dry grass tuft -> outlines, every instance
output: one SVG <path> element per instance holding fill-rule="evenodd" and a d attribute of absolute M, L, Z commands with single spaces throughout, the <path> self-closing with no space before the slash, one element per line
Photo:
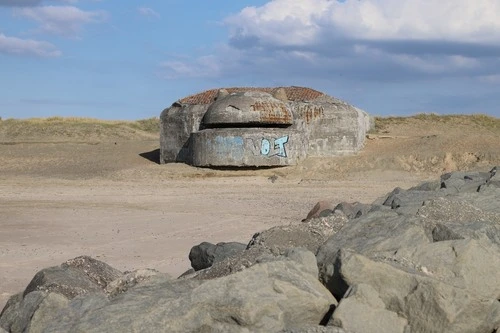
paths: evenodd
<path fill-rule="evenodd" d="M 58 141 L 92 140 L 97 141 L 109 139 L 111 140 L 124 139 L 157 139 L 159 136 L 159 118 L 155 117 L 153 118 L 134 121 L 109 121 L 90 118 L 64 117 L 51 117 L 47 118 L 13 119 L 5 119 L 0 122 L 0 141 Z"/>
<path fill-rule="evenodd" d="M 440 115 L 433 113 L 423 113 L 408 117 L 375 117 L 375 131 L 380 132 L 389 127 L 404 125 L 409 125 L 413 124 L 417 126 L 425 126 L 425 124 L 459 126 L 470 126 L 481 127 L 491 132 L 500 133 L 500 118 L 497 118 L 483 114 L 463 115 Z"/>

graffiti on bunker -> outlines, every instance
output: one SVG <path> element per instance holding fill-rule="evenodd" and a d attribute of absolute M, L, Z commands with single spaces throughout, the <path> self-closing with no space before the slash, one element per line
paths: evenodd
<path fill-rule="evenodd" d="M 287 158 L 287 152 L 285 147 L 289 140 L 289 136 L 287 135 L 282 137 L 274 139 L 267 138 L 257 139 L 247 139 L 247 147 L 252 151 L 254 155 L 260 155 L 268 157 L 274 157 L 272 156 L 283 157 Z"/>

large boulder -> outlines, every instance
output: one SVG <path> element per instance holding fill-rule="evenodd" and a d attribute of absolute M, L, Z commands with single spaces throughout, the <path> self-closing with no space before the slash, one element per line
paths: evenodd
<path fill-rule="evenodd" d="M 299 249 L 291 249 L 285 256 L 259 263 L 241 272 L 217 279 L 203 281 L 190 279 L 173 280 L 161 279 L 134 287 L 111 299 L 102 294 L 93 294 L 74 298 L 65 309 L 57 313 L 51 322 L 44 327 L 44 332 L 167 332 L 274 332 L 307 324 L 318 325 L 322 321 L 332 305 L 336 305 L 335 299 L 317 279 L 318 274 L 315 257 L 311 252 Z"/>
<path fill-rule="evenodd" d="M 249 243 L 247 248 L 257 247 L 262 247 L 277 255 L 282 254 L 288 249 L 292 247 L 302 247 L 316 253 L 320 245 L 324 243 L 327 239 L 342 228 L 348 220 L 347 216 L 341 212 L 337 212 L 324 217 L 319 217 L 310 219 L 303 223 L 278 226 L 269 229 L 255 234 Z"/>
<path fill-rule="evenodd" d="M 122 276 L 122 272 L 113 268 L 105 263 L 87 256 L 82 256 L 67 261 L 59 266 L 43 269 L 36 274 L 23 292 L 11 297 L 0 315 L 0 326 L 13 333 L 18 332 L 36 332 L 50 320 L 49 314 L 54 313 L 67 306 L 70 300 L 78 296 L 95 293 L 104 294 L 109 283 Z"/>
<path fill-rule="evenodd" d="M 407 332 L 461 332 L 492 333 L 500 327 L 500 188 L 490 181 L 496 176 L 494 169 L 489 172 L 462 172 L 443 175 L 439 182 L 428 182 L 407 190 L 397 188 L 382 199 L 375 202 L 369 212 L 356 219 L 352 219 L 318 249 L 317 256 L 321 280 L 340 302 L 329 323 L 354 332 L 384 331 Z M 385 326 L 374 329 L 375 322 Z M 378 321 L 369 318 L 386 318 Z"/>
<path fill-rule="evenodd" d="M 246 249 L 246 245 L 242 243 L 234 242 L 221 242 L 215 245 L 211 243 L 207 242 L 203 242 L 191 248 L 189 255 L 189 259 L 191 263 L 192 268 L 196 271 L 207 268 L 211 266 L 215 263 L 224 260 L 224 259 L 235 255 L 245 250 Z"/>

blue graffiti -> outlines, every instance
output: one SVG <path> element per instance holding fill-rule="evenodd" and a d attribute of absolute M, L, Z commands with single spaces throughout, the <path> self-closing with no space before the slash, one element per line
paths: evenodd
<path fill-rule="evenodd" d="M 264 138 L 262 139 L 261 148 L 261 154 L 264 155 L 268 155 L 270 151 L 271 147 L 269 140 L 268 140 Z"/>
<path fill-rule="evenodd" d="M 275 139 L 262 138 L 262 139 L 258 141 L 253 139 L 247 139 L 247 143 L 246 147 L 252 151 L 254 155 L 260 155 L 268 157 L 274 157 L 272 156 L 283 157 L 287 157 L 286 145 L 289 140 L 289 136 L 288 135 Z"/>
<path fill-rule="evenodd" d="M 278 149 L 278 154 L 277 152 L 276 156 L 283 157 L 287 157 L 286 149 L 285 148 L 285 144 L 288 142 L 289 138 L 288 136 L 284 136 L 284 137 L 279 138 L 274 141 L 274 146 L 275 150 Z"/>

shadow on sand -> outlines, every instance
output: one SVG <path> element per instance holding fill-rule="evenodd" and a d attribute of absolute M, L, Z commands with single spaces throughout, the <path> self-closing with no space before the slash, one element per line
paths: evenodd
<path fill-rule="evenodd" d="M 160 164 L 160 149 L 156 149 L 151 151 L 138 154 L 140 155 L 140 156 L 148 160 L 157 164 Z"/>

